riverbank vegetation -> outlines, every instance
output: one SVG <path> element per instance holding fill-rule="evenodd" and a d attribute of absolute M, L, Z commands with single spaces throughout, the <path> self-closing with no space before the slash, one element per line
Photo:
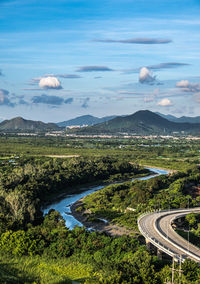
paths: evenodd
<path fill-rule="evenodd" d="M 83 158 L 83 157 L 68 159 L 62 159 L 40 158 L 29 157 L 27 158 L 18 158 L 16 163 L 11 161 L 7 164 L 3 163 L 0 169 L 0 233 L 5 231 L 7 229 L 18 229 L 26 227 L 28 223 L 39 224 L 42 217 L 41 206 L 47 201 L 63 192 L 68 193 L 72 192 L 73 187 L 76 186 L 81 185 L 100 180 L 102 183 L 108 179 L 123 179 L 133 177 L 134 175 L 147 174 L 148 171 L 136 165 L 131 164 L 127 161 L 121 161 L 109 157 L 95 158 Z"/>
<path fill-rule="evenodd" d="M 81 206 L 83 212 L 87 210 L 88 218 L 104 218 L 115 223 L 137 231 L 137 219 L 140 214 L 149 211 L 162 209 L 179 208 L 186 208 L 189 201 L 190 207 L 200 206 L 200 198 L 198 188 L 200 181 L 200 172 L 198 167 L 192 167 L 184 172 L 177 172 L 168 176 L 164 175 L 158 176 L 152 179 L 141 181 L 137 180 L 132 182 L 128 182 L 109 186 L 84 198 Z"/>

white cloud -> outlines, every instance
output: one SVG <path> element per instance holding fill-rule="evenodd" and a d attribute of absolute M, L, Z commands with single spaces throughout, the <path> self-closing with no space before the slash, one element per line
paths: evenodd
<path fill-rule="evenodd" d="M 187 88 L 189 85 L 189 81 L 187 80 L 182 80 L 176 83 L 176 87 L 185 88 Z"/>
<path fill-rule="evenodd" d="M 184 92 L 199 92 L 200 90 L 200 84 L 196 83 L 192 83 L 187 80 L 182 80 L 178 82 L 177 81 L 176 86 L 177 88 L 181 88 Z"/>
<path fill-rule="evenodd" d="M 62 87 L 60 81 L 55 77 L 43 77 L 45 78 L 41 78 L 39 82 L 39 87 L 45 89 L 62 89 Z"/>
<path fill-rule="evenodd" d="M 165 98 L 163 99 L 159 102 L 156 104 L 159 106 L 164 106 L 162 107 L 171 106 L 173 105 L 171 101 L 172 100 L 167 99 L 169 98 Z"/>
<path fill-rule="evenodd" d="M 156 75 L 155 77 L 153 74 L 148 68 L 144 67 L 140 69 L 139 80 L 140 83 L 152 84 L 156 79 Z"/>

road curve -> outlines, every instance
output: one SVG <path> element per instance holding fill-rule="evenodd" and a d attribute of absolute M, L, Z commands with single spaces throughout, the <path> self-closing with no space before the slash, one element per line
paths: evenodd
<path fill-rule="evenodd" d="M 160 250 L 175 258 L 177 261 L 181 259 L 183 262 L 187 257 L 197 262 L 200 262 L 200 249 L 195 246 L 177 234 L 173 229 L 171 225 L 172 221 L 179 218 L 184 216 L 190 213 L 200 213 L 200 207 L 196 208 L 186 209 L 178 209 L 172 210 L 147 213 L 142 215 L 138 219 L 138 226 L 141 233 L 145 238 L 147 240 L 155 246 Z"/>

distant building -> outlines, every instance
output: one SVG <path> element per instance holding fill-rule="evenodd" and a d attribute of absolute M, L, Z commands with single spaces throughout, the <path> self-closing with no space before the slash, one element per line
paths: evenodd
<path fill-rule="evenodd" d="M 87 125 L 72 125 L 70 126 L 66 126 L 67 129 L 80 128 L 89 126 Z"/>

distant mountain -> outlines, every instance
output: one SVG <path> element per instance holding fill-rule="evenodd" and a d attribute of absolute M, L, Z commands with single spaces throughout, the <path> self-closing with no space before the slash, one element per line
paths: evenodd
<path fill-rule="evenodd" d="M 175 116 L 171 115 L 165 115 L 158 112 L 156 113 L 161 116 L 162 116 L 162 117 L 174 122 L 183 123 L 200 123 L 200 116 L 192 117 L 183 116 L 179 118 Z"/>
<path fill-rule="evenodd" d="M 60 127 L 53 123 L 46 123 L 39 121 L 35 121 L 23 119 L 22 117 L 18 117 L 8 120 L 4 120 L 4 121 L 0 123 L 0 131 L 41 131 L 56 130 L 60 130 Z"/>
<path fill-rule="evenodd" d="M 85 115 L 73 119 L 61 122 L 58 122 L 57 125 L 61 127 L 71 126 L 76 125 L 82 126 L 86 125 L 90 126 L 107 121 L 112 119 L 116 117 L 117 116 L 108 116 L 100 118 L 92 116 L 93 115 Z"/>
<path fill-rule="evenodd" d="M 179 132 L 183 131 L 187 134 L 195 133 L 196 134 L 200 134 L 200 124 L 182 123 L 178 123 L 172 122 L 162 117 L 157 114 L 147 110 L 141 110 L 131 115 L 122 117 L 117 117 L 113 119 L 103 123 L 88 127 L 84 128 L 78 130 L 78 133 L 93 134 L 108 134 L 127 133 L 144 135 L 155 134 L 171 134 L 175 132 Z"/>
<path fill-rule="evenodd" d="M 175 121 L 179 119 L 175 116 L 169 114 L 167 115 L 163 114 L 159 112 L 155 112 L 156 114 L 166 119 L 171 121 L 175 122 L 177 122 Z"/>

